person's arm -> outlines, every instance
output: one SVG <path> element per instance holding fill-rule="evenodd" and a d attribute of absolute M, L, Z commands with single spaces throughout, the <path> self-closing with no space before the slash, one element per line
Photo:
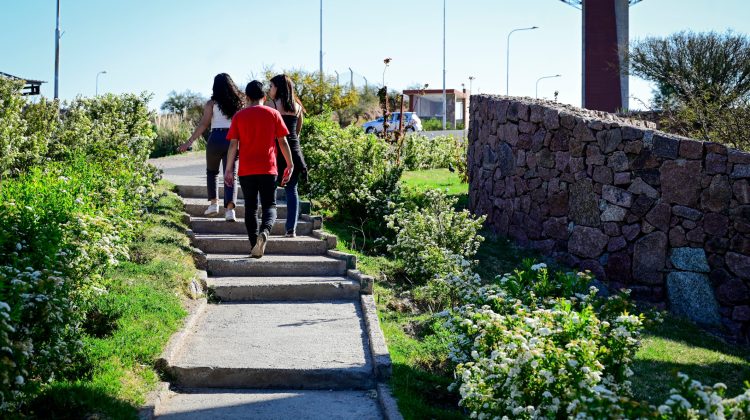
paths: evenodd
<path fill-rule="evenodd" d="M 228 151 L 226 168 L 225 177 L 225 185 L 230 186 L 234 185 L 234 166 L 237 154 L 238 148 L 238 139 L 231 139 Z"/>
<path fill-rule="evenodd" d="M 187 141 L 178 147 L 178 151 L 182 153 L 187 151 L 189 147 L 191 147 L 195 140 L 203 134 L 209 127 L 211 122 L 213 109 L 213 105 L 212 101 L 208 101 L 204 107 L 202 118 L 190 137 Z"/>
<path fill-rule="evenodd" d="M 283 177 L 281 183 L 282 186 L 286 184 L 290 179 L 294 170 L 294 165 L 293 160 L 291 155 L 291 151 L 287 140 L 285 136 L 277 138 L 282 154 L 286 160 L 287 166 L 284 172 Z"/>
<path fill-rule="evenodd" d="M 300 109 L 296 131 L 297 137 L 299 138 L 304 120 L 304 112 Z"/>

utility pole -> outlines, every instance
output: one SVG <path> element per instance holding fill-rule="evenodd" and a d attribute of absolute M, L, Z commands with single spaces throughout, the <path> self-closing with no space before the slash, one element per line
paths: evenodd
<path fill-rule="evenodd" d="M 319 57 L 320 63 L 319 68 L 321 84 L 323 80 L 323 0 L 320 0 L 320 48 Z"/>
<path fill-rule="evenodd" d="M 442 129 L 445 130 L 446 128 L 447 112 L 447 104 L 446 81 L 446 0 L 443 0 L 443 108 L 442 125 Z"/>
<path fill-rule="evenodd" d="M 54 98 L 56 101 L 59 97 L 59 50 L 60 30 L 59 26 L 60 20 L 60 0 L 57 0 L 56 15 L 55 43 L 55 64 L 54 87 Z"/>

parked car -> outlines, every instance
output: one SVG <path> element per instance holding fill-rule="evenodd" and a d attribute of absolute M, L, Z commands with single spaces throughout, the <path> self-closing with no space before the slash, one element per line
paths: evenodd
<path fill-rule="evenodd" d="M 405 112 L 404 129 L 407 132 L 411 132 L 422 131 L 422 123 L 419 117 L 413 112 Z M 377 119 L 366 123 L 362 126 L 366 133 L 382 133 L 383 129 L 384 117 L 380 117 Z M 400 112 L 395 112 L 390 115 L 388 131 L 390 132 L 399 130 Z"/>

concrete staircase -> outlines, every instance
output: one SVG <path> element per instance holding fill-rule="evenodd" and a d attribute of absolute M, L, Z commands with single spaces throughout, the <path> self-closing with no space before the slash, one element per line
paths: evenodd
<path fill-rule="evenodd" d="M 372 278 L 358 273 L 354 256 L 335 251 L 336 237 L 321 232 L 321 219 L 309 215 L 310 203 L 302 203 L 296 238 L 282 238 L 287 211 L 282 188 L 277 191 L 278 217 L 262 259 L 249 259 L 250 247 L 244 224 L 245 208 L 241 192 L 236 211 L 239 220 L 234 223 L 224 221 L 223 212 L 215 218 L 202 217 L 207 204 L 204 186 L 180 185 L 178 190 L 184 201 L 196 266 L 205 272 L 202 284 L 211 303 L 204 300 L 192 311 L 183 330 L 172 338 L 160 361 L 163 370 L 171 379 L 170 389 L 162 394 L 155 407 L 155 416 L 165 418 L 274 418 L 367 419 L 400 418 L 389 392 L 383 383 L 390 375 L 391 362 L 378 321 L 372 294 Z"/>

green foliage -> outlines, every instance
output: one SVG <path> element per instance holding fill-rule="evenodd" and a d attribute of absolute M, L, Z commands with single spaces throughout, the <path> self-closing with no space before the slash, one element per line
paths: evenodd
<path fill-rule="evenodd" d="M 722 143 L 737 148 L 750 149 L 750 53 L 750 39 L 745 35 L 729 32 L 722 34 L 714 32 L 702 33 L 680 32 L 664 38 L 649 37 L 634 44 L 629 55 L 631 73 L 657 84 L 652 107 L 659 111 L 662 128 L 684 136 Z"/>
<path fill-rule="evenodd" d="M 103 95 L 93 98 L 79 98 L 64 106 L 62 123 L 49 147 L 51 157 L 56 160 L 64 160 L 76 154 L 83 154 L 105 161 L 123 156 L 127 156 L 139 162 L 145 162 L 150 153 L 155 135 L 150 119 L 152 115 L 147 106 L 150 96 L 144 93 L 140 95 L 131 94 L 115 95 L 111 94 Z"/>
<path fill-rule="evenodd" d="M 139 227 L 135 222 L 152 199 L 157 170 L 146 163 L 153 135 L 145 95 L 108 95 L 92 99 L 75 99 L 59 116 L 56 103 L 26 104 L 13 82 L 0 78 L 0 100 L 4 103 L 2 114 L 2 147 L 9 152 L 2 160 L 2 172 L 14 174 L 0 183 L 0 355 L 0 411 L 12 410 L 43 384 L 54 379 L 79 374 L 84 322 L 96 296 L 102 292 L 101 279 L 104 272 L 128 257 L 128 245 L 137 236 Z"/>
<path fill-rule="evenodd" d="M 454 210 L 457 199 L 437 190 L 427 190 L 420 206 L 411 208 L 403 205 L 386 218 L 389 228 L 395 231 L 395 242 L 388 246 L 388 250 L 404 262 L 405 272 L 412 285 L 421 285 L 445 275 L 456 271 L 454 255 L 470 260 L 476 253 L 484 238 L 477 233 L 484 222 L 484 217 L 475 218 L 467 210 L 459 211 Z"/>
<path fill-rule="evenodd" d="M 349 89 L 344 85 L 337 84 L 334 76 L 321 76 L 319 72 L 310 72 L 301 70 L 287 70 L 280 72 L 291 78 L 295 85 L 295 90 L 305 109 L 307 115 L 316 116 L 332 111 L 340 118 L 347 116 L 344 110 L 350 108 L 359 103 L 359 92 L 355 89 Z M 268 67 L 263 71 L 265 80 L 269 80 L 279 73 Z M 342 126 L 348 125 L 348 121 L 341 121 Z"/>
<path fill-rule="evenodd" d="M 466 142 L 452 136 L 444 136 L 436 137 L 431 139 L 423 135 L 414 134 L 405 136 L 402 146 L 401 153 L 401 159 L 406 171 L 437 168 L 461 167 L 463 161 L 466 157 Z"/>
<path fill-rule="evenodd" d="M 442 119 L 438 118 L 425 118 L 422 122 L 422 127 L 424 131 L 443 131 Z M 451 122 L 446 122 L 446 130 L 462 130 L 466 127 L 463 122 L 459 122 L 454 126 Z"/>
<path fill-rule="evenodd" d="M 0 76 L 0 179 L 7 174 L 19 173 L 29 162 L 34 160 L 33 152 L 37 147 L 34 137 L 30 138 L 27 131 L 27 124 L 23 117 L 23 110 L 25 102 L 20 94 L 23 85 L 22 81 L 13 80 Z"/>

